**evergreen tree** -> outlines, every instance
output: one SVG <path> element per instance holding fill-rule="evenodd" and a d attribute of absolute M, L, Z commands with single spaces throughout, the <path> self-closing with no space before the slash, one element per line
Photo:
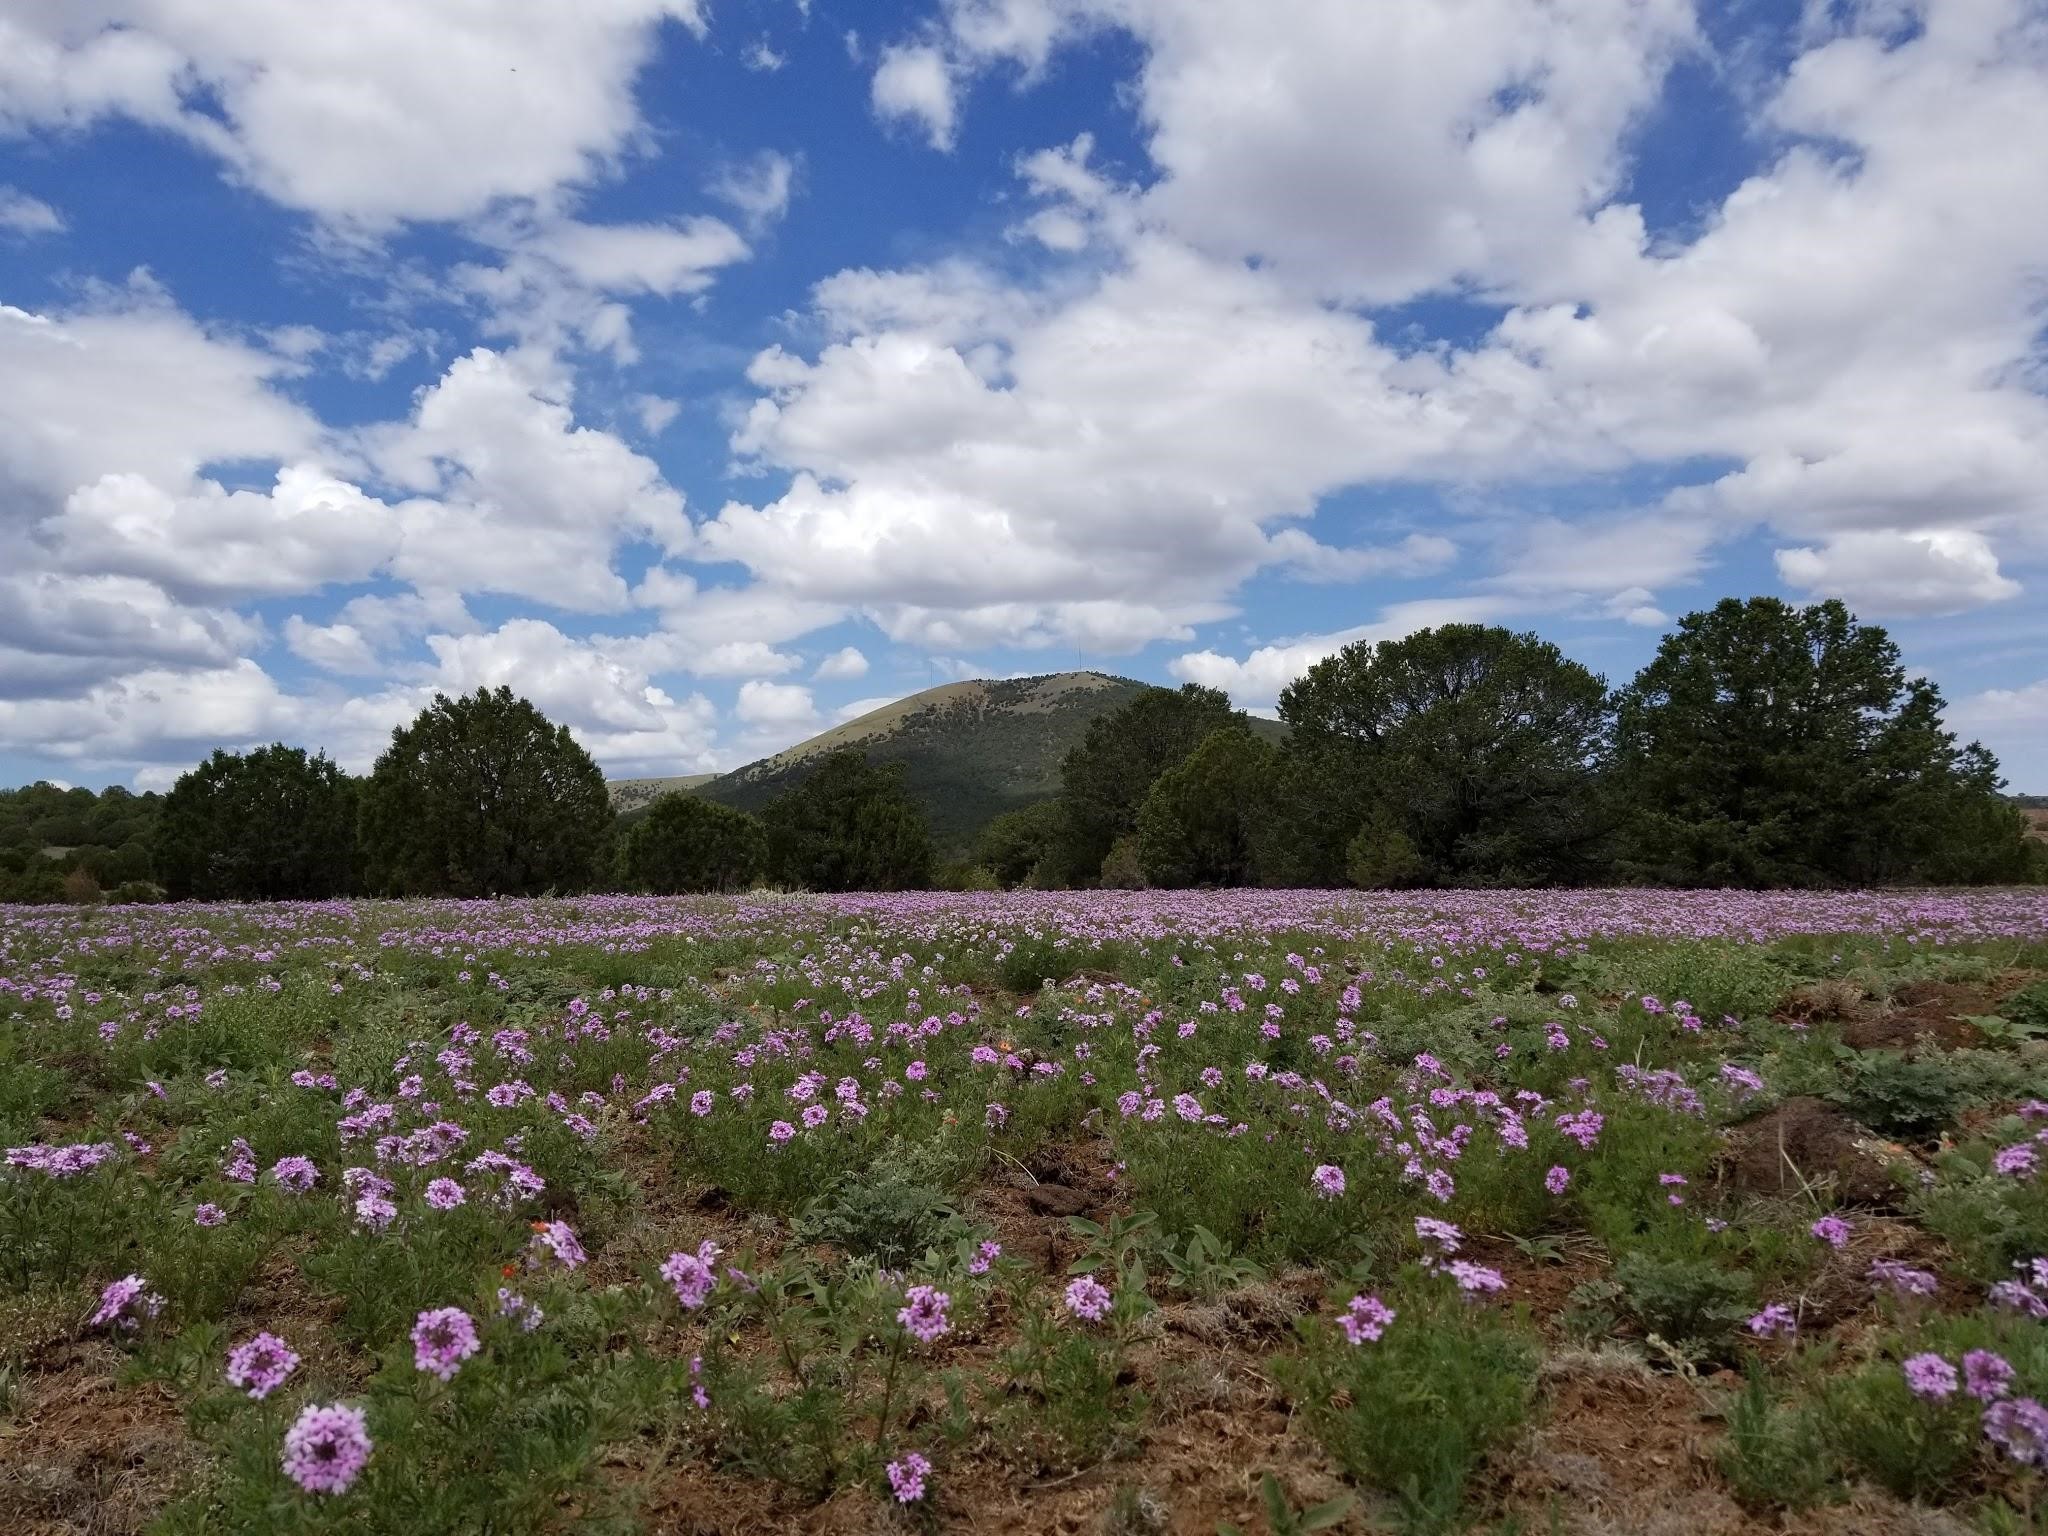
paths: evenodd
<path fill-rule="evenodd" d="M 756 883 L 766 866 L 766 835 L 760 820 L 743 812 L 684 793 L 668 793 L 657 797 L 644 815 L 622 834 L 620 854 L 621 872 L 629 885 L 659 894 L 741 891 Z"/>
<path fill-rule="evenodd" d="M 518 895 L 585 890 L 595 881 L 613 816 L 603 774 L 566 728 L 553 724 L 530 703 L 502 687 L 452 699 L 440 694 L 410 725 L 397 730 L 364 786 L 360 824 L 365 877 L 371 889 L 391 894 Z"/>
<path fill-rule="evenodd" d="M 1148 883 L 1155 886 L 1242 885 L 1254 882 L 1259 874 L 1255 845 L 1264 797 L 1269 793 L 1278 751 L 1239 723 L 1212 732 L 1184 761 L 1160 774 L 1143 802 L 1137 820 L 1140 865 Z"/>
<path fill-rule="evenodd" d="M 1280 788 L 1302 796 L 1275 813 L 1293 821 L 1296 843 L 1309 839 L 1353 879 L 1373 884 L 1494 885 L 1575 881 L 1598 873 L 1605 850 L 1599 774 L 1607 746 L 1608 696 L 1602 680 L 1533 634 L 1458 623 L 1425 630 L 1396 641 L 1355 643 L 1316 665 L 1281 694 L 1280 715 L 1289 725 L 1290 771 L 1278 776 Z M 1302 859 L 1298 847 L 1275 857 L 1283 878 L 1293 878 Z"/>
<path fill-rule="evenodd" d="M 1189 683 L 1178 690 L 1151 689 L 1119 709 L 1091 720 L 1082 742 L 1070 751 L 1062 766 L 1062 801 L 1067 822 L 1062 855 L 1068 878 L 1077 884 L 1095 880 L 1108 853 L 1119 839 L 1136 834 L 1138 811 L 1159 775 L 1184 760 L 1212 732 L 1239 717 L 1222 691 Z"/>
<path fill-rule="evenodd" d="M 988 871 L 999 887 L 1008 888 L 1043 877 L 1052 867 L 1049 861 L 1057 859 L 1066 827 L 1066 810 L 1057 797 L 999 815 L 984 828 L 975 845 L 975 862 Z"/>
<path fill-rule="evenodd" d="M 926 817 L 905 790 L 902 764 L 874 765 L 860 752 L 848 749 L 831 753 L 796 786 L 764 807 L 770 877 L 782 884 L 816 891 L 897 890 L 929 887 L 933 876 L 934 848 Z"/>
<path fill-rule="evenodd" d="M 180 777 L 166 797 L 154 831 L 153 864 L 167 893 L 174 899 L 255 900 L 325 898 L 354 889 L 356 786 L 330 759 L 279 743 L 242 754 L 217 750 L 204 763 Z M 112 858 L 90 863 L 101 884 L 111 886 L 147 878 L 149 866 Z"/>
<path fill-rule="evenodd" d="M 1851 884 L 1936 875 L 1949 878 L 2019 878 L 2027 868 L 2021 816 L 1998 798 L 1996 761 L 1978 745 L 1960 748 L 1941 724 L 1941 696 L 1929 681 L 1907 678 L 1896 646 L 1882 628 L 1860 624 L 1838 600 L 1800 608 L 1762 596 L 1687 615 L 1620 698 L 1617 735 L 1619 781 L 1631 812 L 1629 864 L 1640 876 L 1669 883 L 1755 885 Z"/>

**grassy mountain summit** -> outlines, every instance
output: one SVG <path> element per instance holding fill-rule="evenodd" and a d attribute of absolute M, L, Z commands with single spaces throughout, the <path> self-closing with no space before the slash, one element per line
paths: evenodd
<path fill-rule="evenodd" d="M 720 803 L 755 811 L 802 779 L 824 755 L 842 748 L 856 748 L 877 762 L 902 761 L 908 790 L 926 812 L 941 848 L 962 848 L 991 817 L 1059 792 L 1061 762 L 1095 717 L 1129 702 L 1153 685 L 1087 670 L 1013 679 L 967 681 L 938 686 L 885 705 L 780 752 L 703 783 L 695 792 Z"/>

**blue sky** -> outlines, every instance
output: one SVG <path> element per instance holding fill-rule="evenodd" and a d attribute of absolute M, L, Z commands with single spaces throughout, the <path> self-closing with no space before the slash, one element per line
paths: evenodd
<path fill-rule="evenodd" d="M 571 726 L 613 774 L 684 773 L 748 761 L 867 705 L 950 678 L 1093 667 L 1166 682 L 1203 680 L 1267 710 L 1288 678 L 1344 643 L 1466 617 L 1537 630 L 1618 683 L 1643 664 L 1671 618 L 1728 594 L 1835 595 L 1891 630 L 2020 787 L 2048 791 L 2048 347 L 2048 18 L 2023 0 L 1690 7 L 1679 0 L 1471 0 L 1424 8 L 1313 0 L 949 0 L 833 6 L 826 0 L 520 0 L 460 10 L 379 0 L 313 13 L 289 0 L 0 0 L 0 779 L 163 785 L 213 746 L 300 741 L 360 768 L 433 691 L 509 683 Z"/>

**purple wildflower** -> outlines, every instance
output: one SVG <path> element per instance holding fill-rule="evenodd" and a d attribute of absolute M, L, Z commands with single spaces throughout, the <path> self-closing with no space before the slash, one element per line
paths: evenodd
<path fill-rule="evenodd" d="M 1355 1295 L 1337 1319 L 1350 1345 L 1356 1346 L 1368 1342 L 1377 1342 L 1397 1315 L 1393 1310 L 1385 1306 L 1376 1295 Z"/>
<path fill-rule="evenodd" d="M 1750 1332 L 1758 1338 L 1790 1337 L 1797 1333 L 1797 1319 L 1789 1308 L 1781 1304 L 1771 1304 L 1750 1318 L 1747 1325 Z"/>
<path fill-rule="evenodd" d="M 148 1282 L 141 1275 L 131 1274 L 109 1284 L 102 1292 L 98 1307 L 89 1320 L 90 1327 L 112 1325 L 124 1331 L 134 1331 L 143 1319 L 157 1317 L 164 1305 L 164 1297 L 147 1290 Z"/>
<path fill-rule="evenodd" d="M 534 1222 L 534 1235 L 529 1248 L 543 1251 L 569 1269 L 575 1269 L 587 1262 L 587 1256 L 573 1229 L 563 1222 Z"/>
<path fill-rule="evenodd" d="M 1546 1190 L 1553 1196 L 1562 1194 L 1568 1186 L 1571 1177 L 1568 1169 L 1560 1164 L 1550 1168 L 1546 1174 L 1544 1182 Z"/>
<path fill-rule="evenodd" d="M 429 1182 L 424 1193 L 425 1202 L 432 1208 L 438 1210 L 451 1210 L 466 1202 L 466 1192 L 461 1184 L 452 1178 L 438 1177 Z"/>
<path fill-rule="evenodd" d="M 950 1330 L 948 1311 L 951 1296 L 928 1285 L 915 1285 L 905 1292 L 906 1303 L 897 1313 L 898 1322 L 921 1342 L 932 1343 Z"/>
<path fill-rule="evenodd" d="M 443 1382 L 451 1381 L 463 1362 L 477 1353 L 481 1346 L 474 1320 L 461 1308 L 445 1307 L 420 1312 L 412 1332 L 416 1369 L 436 1376 Z"/>
<path fill-rule="evenodd" d="M 1463 1293 L 1470 1297 L 1485 1293 L 1496 1293 L 1506 1290 L 1506 1281 L 1497 1270 L 1463 1261 L 1453 1261 L 1448 1267 L 1448 1271 Z"/>
<path fill-rule="evenodd" d="M 301 1357 L 283 1340 L 266 1330 L 233 1349 L 228 1357 L 224 1376 L 230 1384 L 245 1391 L 252 1400 L 262 1400 L 284 1383 L 300 1365 Z"/>
<path fill-rule="evenodd" d="M 1822 1218 L 1813 1223 L 1809 1229 L 1811 1235 L 1838 1251 L 1844 1248 L 1851 1234 L 1851 1228 L 1848 1222 L 1837 1216 L 1830 1215 Z"/>
<path fill-rule="evenodd" d="M 1893 1259 L 1879 1259 L 1873 1261 L 1867 1273 L 1873 1284 L 1891 1289 L 1895 1296 L 1901 1300 L 1932 1295 L 1938 1288 L 1937 1277 L 1930 1272 L 1913 1268 Z"/>
<path fill-rule="evenodd" d="M 2009 1458 L 2022 1465 L 2033 1466 L 2048 1464 L 2048 1409 L 2035 1399 L 2005 1399 L 1992 1405 L 1984 1414 L 1983 1426 L 1986 1436 L 2005 1451 Z"/>
<path fill-rule="evenodd" d="M 1946 1399 L 1954 1394 L 1958 1386 L 1958 1375 L 1954 1367 L 1938 1354 L 1922 1353 L 1907 1358 L 1901 1366 L 1908 1386 L 1914 1396 L 1929 1400 Z"/>
<path fill-rule="evenodd" d="M 1114 1302 L 1111 1293 L 1090 1274 L 1075 1277 L 1066 1288 L 1064 1296 L 1065 1304 L 1071 1313 L 1084 1321 L 1095 1322 L 1107 1316 Z"/>
<path fill-rule="evenodd" d="M 212 1202 L 205 1202 L 195 1208 L 193 1218 L 195 1224 L 204 1228 L 218 1227 L 227 1221 L 227 1213 L 221 1206 Z"/>
<path fill-rule="evenodd" d="M 701 1244 L 695 1255 L 673 1251 L 659 1268 L 660 1275 L 671 1284 L 680 1304 L 691 1311 L 702 1307 L 716 1284 L 715 1266 L 721 1254 L 720 1246 L 708 1240 Z"/>
<path fill-rule="evenodd" d="M 362 1410 L 337 1404 L 307 1406 L 285 1434 L 282 1461 L 284 1473 L 305 1492 L 320 1494 L 345 1493 L 360 1474 L 374 1449 Z"/>
<path fill-rule="evenodd" d="M 272 1177 L 282 1186 L 296 1193 L 304 1193 L 311 1190 L 319 1181 L 319 1172 L 312 1160 L 301 1155 L 292 1155 L 280 1159 L 270 1170 Z"/>
<path fill-rule="evenodd" d="M 893 1493 L 899 1503 L 908 1504 L 922 1500 L 926 1493 L 926 1482 L 932 1469 L 928 1459 L 916 1452 L 910 1452 L 900 1459 L 887 1464 L 886 1474 Z"/>
<path fill-rule="evenodd" d="M 1983 1402 L 1993 1402 L 2009 1395 L 2015 1374 L 2014 1368 L 2001 1356 L 1991 1351 L 1978 1349 L 1967 1352 L 1963 1359 L 1963 1374 L 1965 1389 L 1971 1397 Z"/>
<path fill-rule="evenodd" d="M 1346 1188 L 1346 1179 L 1342 1169 L 1336 1165 L 1324 1164 L 1315 1168 L 1310 1179 L 1321 1199 L 1334 1199 L 1343 1195 Z"/>

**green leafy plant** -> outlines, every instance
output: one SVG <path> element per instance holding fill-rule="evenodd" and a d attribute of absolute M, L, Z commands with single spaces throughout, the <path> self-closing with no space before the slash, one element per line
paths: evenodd
<path fill-rule="evenodd" d="M 1270 1536 L 1303 1536 L 1335 1526 L 1343 1520 L 1356 1502 L 1354 1494 L 1342 1494 L 1313 1506 L 1297 1508 L 1276 1476 L 1269 1471 L 1262 1474 L 1260 1488 L 1261 1500 Z M 1238 1527 L 1227 1522 L 1218 1522 L 1218 1536 L 1243 1536 Z"/>
<path fill-rule="evenodd" d="M 1646 1248 L 1627 1253 L 1615 1266 L 1613 1276 L 1628 1312 L 1646 1329 L 1679 1346 L 1710 1350 L 1724 1342 L 1751 1310 L 1752 1278 L 1745 1272 L 1725 1270 L 1708 1258 L 1661 1257 Z"/>
<path fill-rule="evenodd" d="M 1317 1318 L 1304 1321 L 1304 1349 L 1279 1367 L 1281 1380 L 1309 1429 L 1348 1476 L 1392 1494 L 1403 1529 L 1421 1532 L 1447 1531 L 1459 1521 L 1469 1481 L 1483 1459 L 1524 1421 L 1533 1397 L 1537 1351 L 1523 1327 L 1490 1310 L 1468 1305 L 1429 1281 L 1394 1300 L 1397 1317 L 1377 1342 L 1351 1346 L 1337 1330 Z"/>

